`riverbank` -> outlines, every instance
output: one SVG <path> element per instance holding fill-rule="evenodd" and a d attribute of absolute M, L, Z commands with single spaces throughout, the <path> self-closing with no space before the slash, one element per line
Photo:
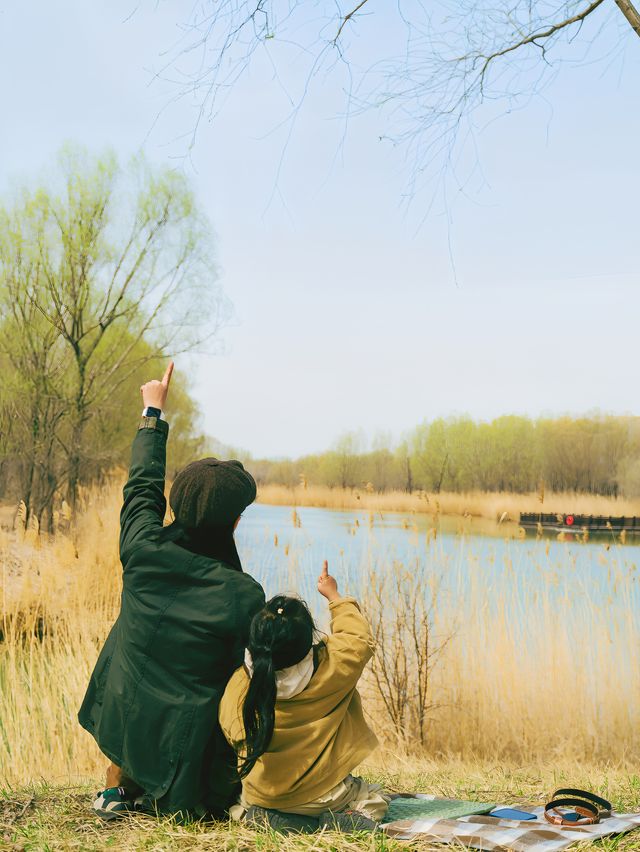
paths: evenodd
<path fill-rule="evenodd" d="M 258 502 L 271 505 L 304 506 L 340 510 L 357 510 L 385 512 L 417 513 L 431 515 L 484 518 L 496 521 L 517 521 L 521 512 L 546 512 L 550 513 L 613 516 L 640 516 L 640 499 L 613 498 L 574 492 L 545 493 L 542 503 L 538 493 L 520 494 L 505 492 L 474 492 L 464 493 L 444 492 L 437 494 L 422 492 L 409 493 L 400 491 L 380 492 L 370 492 L 364 489 L 345 489 L 311 485 L 292 488 L 282 485 L 261 485 L 258 492 Z"/>
<path fill-rule="evenodd" d="M 372 492 L 362 488 L 332 488 L 314 485 L 291 487 L 277 484 L 259 485 L 257 502 L 270 505 L 313 507 L 337 510 L 358 510 L 380 512 L 393 512 L 467 518 L 481 518 L 499 522 L 518 521 L 520 513 L 535 512 L 588 515 L 640 517 L 640 498 L 617 498 L 573 492 L 548 492 L 542 502 L 538 493 L 519 494 L 508 492 L 442 492 L 438 494 L 416 491 L 410 494 L 403 491 Z M 0 528 L 9 529 L 14 525 L 16 508 L 13 504 L 0 504 Z M 119 511 L 120 483 L 125 478 L 123 474 L 114 478 L 108 492 L 110 496 L 115 495 L 115 510 Z"/>
<path fill-rule="evenodd" d="M 344 836 L 331 833 L 286 838 L 273 833 L 253 831 L 241 825 L 224 823 L 178 825 L 170 819 L 138 818 L 106 824 L 92 816 L 89 807 L 96 790 L 100 788 L 100 778 L 44 783 L 0 792 L 0 848 L 21 852 L 28 850 L 56 850 L 79 849 L 100 852 L 116 848 L 122 852 L 145 849 L 207 851 L 214 849 L 244 852 L 258 848 L 264 852 L 335 852 L 336 848 L 343 852 L 407 852 L 407 844 L 375 835 Z M 396 792 L 422 791 L 437 795 L 511 805 L 543 804 L 558 786 L 573 786 L 593 791 L 610 799 L 618 811 L 640 810 L 640 783 L 633 767 L 609 767 L 553 763 L 525 766 L 491 763 L 464 763 L 454 760 L 428 761 L 381 752 L 372 764 L 364 767 L 362 774 Z M 640 832 L 636 831 L 589 847 L 625 851 L 640 848 Z M 421 852 L 438 852 L 443 846 L 423 841 L 410 846 Z"/>

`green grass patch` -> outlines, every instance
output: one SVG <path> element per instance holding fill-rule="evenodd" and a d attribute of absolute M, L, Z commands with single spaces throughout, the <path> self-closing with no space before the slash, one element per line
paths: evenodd
<path fill-rule="evenodd" d="M 16 789 L 0 789 L 0 849 L 15 852 L 66 850 L 115 850 L 119 852 L 181 850 L 228 852 L 277 852 L 304 852 L 398 852 L 408 847 L 406 843 L 390 840 L 381 834 L 343 835 L 331 832 L 314 835 L 285 837 L 269 831 L 255 831 L 240 824 L 195 822 L 180 824 L 170 818 L 133 817 L 107 824 L 93 816 L 89 806 L 100 783 L 96 782 L 64 786 L 41 783 Z M 505 768 L 498 765 L 425 762 L 413 769 L 409 757 L 406 767 L 398 764 L 391 770 L 372 768 L 364 774 L 371 780 L 377 780 L 393 791 L 422 791 L 444 796 L 520 805 L 544 803 L 556 787 L 569 784 L 592 790 L 610 798 L 618 811 L 640 811 L 640 776 L 618 768 Z M 596 848 L 607 850 L 640 850 L 640 831 L 590 844 L 582 844 L 575 849 Z M 442 851 L 442 845 L 421 841 L 411 845 L 411 849 Z"/>

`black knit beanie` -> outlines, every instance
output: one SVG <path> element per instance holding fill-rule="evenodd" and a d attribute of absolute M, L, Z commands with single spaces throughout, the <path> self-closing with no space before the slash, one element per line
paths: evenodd
<path fill-rule="evenodd" d="M 254 479 L 244 468 L 241 462 L 236 460 L 225 461 L 214 458 L 207 458 L 190 463 L 177 474 L 170 491 L 169 502 L 176 519 L 183 528 L 193 530 L 230 526 L 255 499 L 257 491 Z"/>

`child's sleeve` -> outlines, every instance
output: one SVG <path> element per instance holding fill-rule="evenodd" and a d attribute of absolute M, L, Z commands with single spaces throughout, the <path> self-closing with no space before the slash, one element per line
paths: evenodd
<path fill-rule="evenodd" d="M 332 685 L 341 684 L 343 688 L 354 688 L 367 663 L 373 655 L 375 648 L 375 642 L 368 622 L 361 612 L 358 604 L 354 598 L 342 598 L 329 604 L 331 616 L 331 634 L 327 641 L 327 651 L 334 670 L 332 678 Z"/>

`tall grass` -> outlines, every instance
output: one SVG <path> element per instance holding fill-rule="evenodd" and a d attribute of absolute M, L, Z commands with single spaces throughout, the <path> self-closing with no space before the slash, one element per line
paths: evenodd
<path fill-rule="evenodd" d="M 587 592 L 588 581 L 557 582 L 559 577 L 541 572 L 523 584 L 515 571 L 501 573 L 500 583 L 488 581 L 486 569 L 461 573 L 456 587 L 434 594 L 431 644 L 436 656 L 430 675 L 424 750 L 431 756 L 494 759 L 520 762 L 574 759 L 587 762 L 638 761 L 640 748 L 636 733 L 640 724 L 640 671 L 637 573 L 618 567 L 614 556 L 601 569 L 609 574 L 605 594 Z M 405 582 L 404 606 L 412 611 L 420 597 L 411 595 L 412 587 L 422 591 L 425 583 L 414 573 Z M 407 732 L 416 743 L 418 731 L 415 721 Z"/>
<path fill-rule="evenodd" d="M 640 745 L 635 734 L 640 723 L 640 589 L 637 565 L 624 557 L 621 548 L 600 545 L 595 573 L 574 557 L 559 566 L 542 558 L 540 564 L 514 565 L 508 548 L 503 562 L 496 563 L 486 553 L 483 560 L 461 547 L 457 566 L 433 543 L 423 556 L 407 564 L 382 562 L 369 567 L 374 579 L 362 596 L 373 623 L 386 624 L 386 641 L 365 678 L 370 711 L 386 741 L 413 748 L 423 742 L 425 753 L 439 758 L 488 759 L 522 762 L 570 759 L 603 762 L 638 761 Z M 388 693 L 395 694 L 395 707 L 404 709 L 400 727 L 389 710 Z M 418 673 L 429 683 L 425 696 Z M 428 636 L 420 627 L 429 620 Z M 511 549 L 525 546 L 512 541 Z M 403 679 L 405 668 L 413 675 Z"/>
<path fill-rule="evenodd" d="M 607 497 L 582 493 L 562 492 L 545 494 L 542 504 L 538 493 L 520 494 L 508 492 L 472 492 L 466 493 L 444 492 L 435 494 L 418 491 L 411 494 L 402 491 L 374 492 L 356 488 L 352 489 L 332 488 L 317 485 L 299 486 L 292 488 L 283 485 L 271 484 L 261 486 L 258 495 L 259 502 L 275 505 L 309 506 L 340 510 L 356 509 L 479 517 L 517 521 L 520 512 L 540 512 L 611 516 L 640 516 L 640 500 Z"/>
<path fill-rule="evenodd" d="M 417 605 L 421 620 L 428 619 L 430 649 L 441 648 L 427 663 L 411 648 L 412 634 L 391 630 L 386 641 L 403 642 L 408 674 L 403 701 L 415 703 L 417 667 L 429 664 L 426 721 L 420 746 L 412 707 L 401 725 L 393 727 L 371 676 L 365 686 L 366 706 L 380 737 L 394 752 L 436 757 L 527 762 L 582 759 L 624 763 L 640 759 L 640 684 L 637 573 L 621 562 L 616 549 L 602 550 L 597 592 L 567 564 L 568 580 L 542 566 L 532 566 L 526 577 L 511 567 L 496 573 L 485 564 L 457 573 L 433 540 L 415 564 L 389 563 L 374 556 L 367 570 L 381 595 L 359 588 L 366 607 L 390 624 Z M 91 738 L 79 727 L 75 716 L 100 647 L 119 609 L 120 569 L 117 554 L 117 528 L 120 491 L 116 488 L 84 495 L 84 507 L 76 529 L 48 541 L 28 531 L 21 539 L 9 532 L 0 534 L 0 629 L 0 779 L 13 785 L 39 779 L 55 780 L 100 775 L 105 762 Z M 461 540 L 460 561 L 468 559 Z M 283 585 L 291 587 L 291 575 Z"/>
<path fill-rule="evenodd" d="M 84 510 L 72 535 L 60 534 L 50 541 L 37 537 L 31 529 L 21 536 L 5 533 L 0 536 L 0 574 L 2 581 L 0 604 L 0 628 L 4 637 L 0 647 L 0 777 L 13 784 L 33 779 L 74 777 L 101 774 L 105 762 L 90 736 L 79 727 L 76 715 L 98 652 L 118 611 L 121 586 L 117 548 L 120 489 L 110 489 L 105 492 L 84 495 Z"/>

